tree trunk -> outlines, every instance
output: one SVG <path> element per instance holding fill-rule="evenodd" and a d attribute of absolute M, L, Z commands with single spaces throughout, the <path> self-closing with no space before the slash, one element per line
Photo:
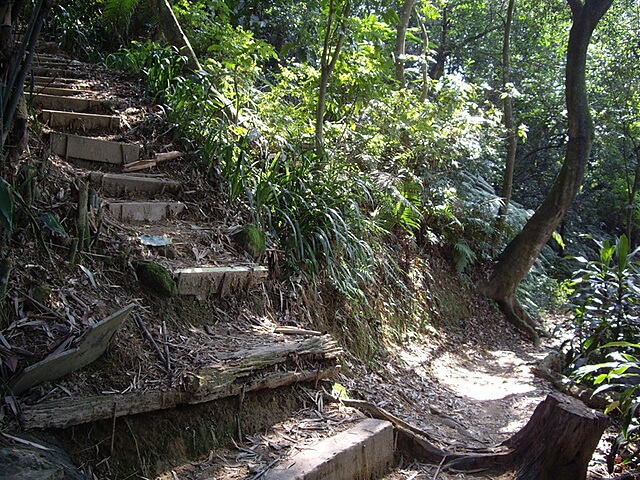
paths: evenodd
<path fill-rule="evenodd" d="M 498 228 L 501 229 L 505 223 L 512 192 L 514 168 L 515 164 L 517 145 L 517 138 L 514 130 L 513 111 L 511 94 L 507 91 L 510 87 L 510 35 L 515 5 L 515 0 L 509 0 L 504 27 L 502 62 L 502 73 L 503 87 L 505 90 L 505 97 L 503 101 L 503 120 L 507 138 L 507 152 L 505 160 L 505 168 L 502 189 L 502 202 L 498 214 Z"/>
<path fill-rule="evenodd" d="M 590 409 L 577 399 L 558 393 L 547 395 L 545 400 L 537 406 L 528 423 L 519 431 L 500 446 L 508 448 L 508 452 L 480 455 L 466 455 L 445 464 L 445 468 L 466 471 L 486 468 L 504 472 L 516 471 L 516 480 L 585 480 L 589 461 L 608 422 L 608 416 Z"/>
<path fill-rule="evenodd" d="M 435 446 L 423 436 L 409 429 L 396 426 L 398 447 L 405 457 L 423 462 L 442 465 L 443 469 L 461 472 L 487 471 L 499 475 L 508 472 L 515 472 L 515 480 L 585 480 L 589 461 L 608 422 L 608 417 L 600 412 L 587 408 L 580 400 L 558 393 L 553 393 L 537 406 L 530 420 L 523 428 L 497 447 L 474 453 L 463 453 L 449 452 Z"/>
<path fill-rule="evenodd" d="M 626 234 L 632 246 L 635 246 L 637 243 L 634 237 L 634 231 L 633 224 L 634 212 L 636 205 L 636 199 L 638 191 L 640 188 L 640 146 L 634 147 L 635 165 L 632 181 L 629 182 L 630 186 L 628 196 L 628 202 L 626 216 Z"/>
<path fill-rule="evenodd" d="M 346 26 L 345 21 L 350 13 L 350 5 L 349 0 L 347 0 L 340 16 L 335 5 L 335 0 L 330 0 L 329 10 L 328 15 L 321 59 L 321 75 L 319 85 L 319 90 L 315 121 L 315 149 L 318 156 L 322 155 L 324 147 L 324 139 L 323 135 L 324 117 L 328 84 L 340 54 L 345 37 Z M 334 35 L 336 38 L 335 45 L 331 52 L 331 45 Z M 340 23 L 334 27 L 335 22 Z"/>
<path fill-rule="evenodd" d="M 416 10 L 416 17 L 421 30 L 423 39 L 422 48 L 423 63 L 422 70 L 422 85 L 420 99 L 421 102 L 426 101 L 428 97 L 430 88 L 430 82 L 428 62 L 430 49 L 429 48 L 429 35 L 426 27 L 420 16 L 420 12 Z"/>
<path fill-rule="evenodd" d="M 404 70 L 404 62 L 406 39 L 406 34 L 409 24 L 413 7 L 415 3 L 415 0 L 405 0 L 400 13 L 400 19 L 397 28 L 397 34 L 394 52 L 395 72 L 395 77 L 402 87 L 406 85 Z"/>
<path fill-rule="evenodd" d="M 578 0 L 567 0 L 573 14 L 573 23 L 570 34 L 567 52 L 566 79 L 566 99 L 568 119 L 568 140 L 564 163 L 551 189 L 543 202 L 521 231 L 500 255 L 489 280 L 480 288 L 486 295 L 497 302 L 509 321 L 521 329 L 523 324 L 529 327 L 523 329 L 535 343 L 539 343 L 536 325 L 523 310 L 515 296 L 516 288 L 528 272 L 544 246 L 560 223 L 573 201 L 581 185 L 592 146 L 594 129 L 588 106 L 585 78 L 587 51 L 591 36 L 598 22 L 611 5 L 613 0 L 588 0 L 583 4 Z"/>
<path fill-rule="evenodd" d="M 446 60 L 451 53 L 451 49 L 447 45 L 448 31 L 450 27 L 450 22 L 448 18 L 448 7 L 446 6 L 442 10 L 440 22 L 441 24 L 441 29 L 439 42 L 433 63 L 429 70 L 430 77 L 435 80 L 439 80 L 444 74 Z"/>
<path fill-rule="evenodd" d="M 196 56 L 188 39 L 184 33 L 170 5 L 167 0 L 149 0 L 149 6 L 158 13 L 158 19 L 160 28 L 167 41 L 178 49 L 182 55 L 185 55 L 187 59 L 187 66 L 190 70 L 195 71 L 200 70 L 201 66 Z"/>

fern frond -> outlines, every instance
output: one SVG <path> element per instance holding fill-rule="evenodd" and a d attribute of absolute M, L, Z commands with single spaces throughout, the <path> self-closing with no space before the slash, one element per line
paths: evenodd
<path fill-rule="evenodd" d="M 464 240 L 459 240 L 453 245 L 454 253 L 454 259 L 458 272 L 463 273 L 469 266 L 475 262 L 477 258 L 476 254 L 469 246 Z"/>
<path fill-rule="evenodd" d="M 115 30 L 122 29 L 128 29 L 129 24 L 134 11 L 140 0 L 106 0 L 103 11 L 103 19 L 105 23 L 113 25 Z"/>

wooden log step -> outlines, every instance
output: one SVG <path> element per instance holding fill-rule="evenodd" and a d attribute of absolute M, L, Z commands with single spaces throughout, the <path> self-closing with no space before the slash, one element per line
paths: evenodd
<path fill-rule="evenodd" d="M 336 376 L 340 367 L 336 363 L 342 351 L 329 335 L 293 342 L 249 351 L 249 356 L 245 358 L 237 357 L 234 361 L 216 368 L 203 369 L 194 374 L 186 374 L 186 388 L 175 388 L 164 391 L 133 392 L 124 394 L 102 395 L 90 397 L 56 399 L 29 406 L 23 405 L 21 420 L 25 430 L 60 428 L 101 420 L 172 408 L 185 404 L 198 404 L 233 396 L 252 391 L 277 388 L 299 382 L 315 381 Z"/>
<path fill-rule="evenodd" d="M 121 129 L 121 118 L 116 115 L 104 115 L 87 113 L 69 112 L 54 110 L 42 110 L 41 114 L 43 122 L 48 124 L 50 128 L 77 131 L 90 131 L 100 129 L 103 133 L 112 132 L 116 132 Z"/>
<path fill-rule="evenodd" d="M 182 184 L 178 181 L 155 177 L 141 175 L 121 174 L 112 174 L 96 172 L 90 173 L 90 180 L 93 185 L 100 189 L 103 194 L 116 197 L 120 196 L 129 195 L 145 196 L 147 198 L 157 194 L 168 193 L 176 193 L 180 188 Z"/>
<path fill-rule="evenodd" d="M 225 267 L 205 267 L 178 269 L 173 272 L 177 280 L 178 293 L 182 295 L 192 295 L 202 299 L 215 295 L 224 297 L 234 293 L 245 293 L 268 277 L 268 268 L 264 266 L 227 266 Z"/>
<path fill-rule="evenodd" d="M 184 210 L 185 206 L 182 202 L 111 202 L 107 203 L 107 208 L 113 217 L 122 222 L 156 222 L 177 216 Z"/>
<path fill-rule="evenodd" d="M 50 148 L 56 154 L 66 159 L 75 159 L 119 165 L 131 163 L 138 160 L 142 150 L 142 146 L 137 144 L 128 144 L 81 136 L 55 132 L 50 133 Z"/>
<path fill-rule="evenodd" d="M 53 110 L 80 112 L 102 111 L 110 107 L 110 101 L 102 99 L 85 98 L 72 96 L 59 96 L 40 93 L 32 94 L 27 93 L 27 97 L 31 100 L 32 105 L 42 108 Z"/>

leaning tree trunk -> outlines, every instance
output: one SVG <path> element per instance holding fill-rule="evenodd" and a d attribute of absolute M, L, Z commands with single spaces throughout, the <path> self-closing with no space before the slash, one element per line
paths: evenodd
<path fill-rule="evenodd" d="M 170 5 L 167 0 L 149 0 L 149 5 L 158 13 L 158 22 L 161 30 L 166 39 L 170 44 L 174 45 L 187 60 L 187 66 L 190 70 L 195 71 L 200 70 L 201 66 L 188 39 L 184 33 Z"/>
<path fill-rule="evenodd" d="M 505 249 L 500 256 L 489 279 L 482 287 L 483 292 L 490 298 L 496 301 L 508 320 L 523 331 L 537 344 L 539 339 L 536 329 L 537 325 L 524 311 L 515 296 L 516 288 L 530 269 L 540 252 L 562 220 L 573 201 L 581 185 L 593 143 L 594 128 L 588 105 L 586 87 L 586 66 L 587 50 L 591 36 L 600 19 L 611 5 L 613 0 L 587 0 L 584 4 L 579 0 L 567 0 L 574 16 L 568 44 L 565 85 L 568 120 L 568 141 L 564 164 L 546 198 L 522 230 Z"/>

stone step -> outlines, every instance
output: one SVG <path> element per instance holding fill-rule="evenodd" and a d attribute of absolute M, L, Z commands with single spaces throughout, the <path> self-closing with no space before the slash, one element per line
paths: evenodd
<path fill-rule="evenodd" d="M 90 174 L 90 182 L 101 191 L 103 195 L 118 197 L 127 195 L 142 196 L 149 198 L 155 195 L 165 193 L 175 193 L 181 188 L 181 183 L 177 181 L 168 179 L 141 175 L 115 174 L 96 172 Z"/>
<path fill-rule="evenodd" d="M 104 133 L 113 133 L 118 131 L 122 127 L 120 116 L 114 115 L 106 115 L 86 113 L 70 112 L 44 109 L 41 112 L 43 122 L 49 125 L 50 128 L 77 131 L 91 131 L 99 129 Z"/>
<path fill-rule="evenodd" d="M 338 480 L 368 480 L 378 478 L 385 474 L 392 465 L 394 456 L 394 439 L 392 423 L 384 420 L 365 419 L 352 428 L 304 449 L 290 458 L 283 461 L 264 475 L 262 480 L 321 480 L 325 479 Z"/>
<path fill-rule="evenodd" d="M 176 216 L 184 210 L 185 206 L 182 202 L 172 202 L 151 201 L 147 202 L 107 202 L 106 207 L 114 218 L 122 222 L 129 223 L 145 222 L 145 223 L 162 221 Z"/>
<path fill-rule="evenodd" d="M 66 111 L 83 112 L 100 111 L 109 108 L 109 101 L 101 99 L 51 95 L 42 93 L 32 94 L 27 93 L 27 97 L 29 97 L 33 105 L 42 108 L 53 110 Z"/>
<path fill-rule="evenodd" d="M 52 151 L 56 154 L 66 159 L 75 159 L 119 165 L 128 164 L 138 160 L 142 150 L 142 146 L 135 144 L 128 144 L 94 138 L 55 132 L 50 133 L 50 146 Z"/>
<path fill-rule="evenodd" d="M 176 279 L 178 293 L 182 295 L 191 295 L 201 299 L 216 295 L 224 297 L 234 293 L 245 293 L 268 277 L 268 268 L 264 266 L 227 266 L 225 267 L 202 267 L 178 269 L 173 272 Z"/>

